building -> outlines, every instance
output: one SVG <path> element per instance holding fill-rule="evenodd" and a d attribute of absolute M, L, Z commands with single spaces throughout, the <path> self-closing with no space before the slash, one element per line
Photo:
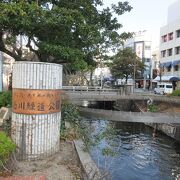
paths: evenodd
<path fill-rule="evenodd" d="M 152 53 L 152 65 L 151 69 L 152 79 L 154 79 L 160 74 L 159 65 L 160 61 L 159 60 L 159 48 L 157 48 L 153 50 Z"/>
<path fill-rule="evenodd" d="M 169 7 L 168 12 L 167 25 L 161 27 L 160 32 L 160 44 L 159 48 L 160 52 L 160 76 L 156 79 L 160 81 L 172 81 L 174 88 L 179 89 L 180 87 L 180 12 L 178 7 L 180 7 L 180 1 L 177 1 Z"/>
<path fill-rule="evenodd" d="M 5 53 L 4 53 L 0 51 L 0 92 L 2 91 L 9 90 L 10 85 L 11 81 L 12 65 L 13 64 L 15 60 L 11 57 Z M 26 36 L 20 36 L 20 35 L 16 37 L 16 48 L 20 48 L 22 51 L 22 59 L 24 59 L 32 61 L 37 61 L 37 57 L 33 54 L 35 53 L 30 52 L 29 48 L 26 47 L 26 45 L 28 42 L 28 40 Z M 8 34 L 4 34 L 4 38 L 7 38 L 8 36 Z M 32 45 L 34 49 L 36 48 L 35 44 L 32 44 Z M 12 50 L 12 48 L 10 47 L 8 48 Z"/>
<path fill-rule="evenodd" d="M 145 63 L 146 67 L 146 69 L 142 72 L 141 73 L 141 78 L 138 80 L 136 80 L 136 84 L 137 82 L 138 81 L 144 89 L 150 86 L 150 82 L 152 78 L 152 74 L 151 67 L 152 66 L 151 59 L 151 34 L 147 31 L 140 31 L 136 33 L 135 33 L 133 37 L 129 39 L 125 42 L 125 47 L 129 47 L 133 49 L 136 53 L 139 58 Z"/>
<path fill-rule="evenodd" d="M 6 54 L 1 52 L 0 50 L 0 92 L 2 91 L 9 90 L 10 83 L 12 76 L 11 78 L 12 69 L 12 65 L 14 61 L 14 59 Z"/>

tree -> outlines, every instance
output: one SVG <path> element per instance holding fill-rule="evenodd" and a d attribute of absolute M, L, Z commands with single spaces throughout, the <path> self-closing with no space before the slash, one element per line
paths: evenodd
<path fill-rule="evenodd" d="M 119 52 L 115 55 L 112 58 L 111 72 L 114 77 L 117 78 L 125 78 L 127 83 L 128 78 L 131 77 L 133 78 L 136 77 L 140 76 L 141 72 L 144 70 L 145 66 L 144 64 L 136 54 L 131 48 L 124 48 L 123 50 L 119 50 Z"/>
<path fill-rule="evenodd" d="M 113 4 L 111 8 L 99 8 L 103 6 L 102 0 L 45 0 L 0 0 L 0 51 L 4 52 L 12 57 L 17 61 L 22 60 L 27 60 L 27 56 L 24 56 L 23 47 L 21 42 L 22 40 L 17 41 L 17 37 L 26 37 L 26 39 L 23 43 L 26 47 L 30 51 L 37 57 L 32 60 L 47 62 L 63 63 L 71 69 L 71 71 L 79 69 L 83 69 L 89 65 L 93 65 L 92 61 L 98 52 L 97 50 L 100 46 L 105 52 L 110 48 L 116 47 L 123 41 L 121 40 L 129 35 L 126 33 L 118 34 L 117 30 L 123 26 L 117 22 L 117 17 L 113 17 L 113 14 L 121 15 L 127 11 L 132 9 L 128 2 L 119 2 L 117 6 Z"/>

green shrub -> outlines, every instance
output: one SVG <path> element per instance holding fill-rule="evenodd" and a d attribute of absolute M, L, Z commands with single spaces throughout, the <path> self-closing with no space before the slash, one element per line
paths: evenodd
<path fill-rule="evenodd" d="M 173 96 L 180 96 L 180 90 L 174 90 L 172 94 L 170 95 Z"/>
<path fill-rule="evenodd" d="M 148 111 L 151 112 L 157 112 L 158 108 L 156 105 L 152 104 L 150 105 L 148 105 Z"/>
<path fill-rule="evenodd" d="M 0 131 L 0 169 L 2 169 L 3 165 L 6 164 L 7 160 L 8 160 L 11 154 L 15 149 L 15 145 L 12 141 L 6 134 L 5 132 Z"/>
<path fill-rule="evenodd" d="M 79 117 L 79 112 L 77 106 L 70 103 L 64 103 L 62 104 L 61 115 L 62 115 L 61 118 L 62 116 L 61 121 L 61 127 L 60 131 L 61 135 L 61 138 L 64 138 L 66 130 L 65 123 L 65 122 L 69 122 L 73 127 L 77 126 L 77 122 Z"/>
<path fill-rule="evenodd" d="M 3 131 L 8 135 L 10 135 L 11 131 L 11 118 L 4 120 L 1 126 L 2 131 Z"/>
<path fill-rule="evenodd" d="M 5 92 L 1 92 L 0 95 L 0 108 L 3 107 L 11 106 L 12 104 L 12 92 L 10 91 L 3 91 Z"/>
<path fill-rule="evenodd" d="M 78 120 L 79 116 L 79 114 L 78 109 L 76 105 L 69 103 L 70 104 L 66 103 L 65 103 L 63 104 L 62 105 L 62 112 L 61 110 L 62 116 L 62 120 L 65 121 L 72 122 L 76 122 Z"/>

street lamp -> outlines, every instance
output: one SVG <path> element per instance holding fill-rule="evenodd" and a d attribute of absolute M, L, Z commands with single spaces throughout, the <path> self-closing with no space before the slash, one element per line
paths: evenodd
<path fill-rule="evenodd" d="M 158 65 L 159 69 L 159 71 L 160 83 L 162 80 L 162 74 L 161 69 L 162 71 L 160 62 L 159 60 L 159 67 Z"/>

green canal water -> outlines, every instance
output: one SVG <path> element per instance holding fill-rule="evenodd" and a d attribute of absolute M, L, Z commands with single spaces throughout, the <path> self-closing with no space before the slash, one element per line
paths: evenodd
<path fill-rule="evenodd" d="M 97 138 L 97 135 L 100 134 L 110 127 L 115 133 L 111 136 L 105 136 L 101 138 L 100 142 L 91 148 L 90 153 L 93 159 L 101 170 L 107 179 L 118 180 L 180 180 L 180 144 L 163 134 L 158 133 L 155 139 L 152 135 L 153 131 L 151 127 L 146 126 L 142 123 L 109 122 L 102 119 L 91 118 L 91 121 L 87 121 L 86 126 L 91 129 L 91 138 Z"/>

